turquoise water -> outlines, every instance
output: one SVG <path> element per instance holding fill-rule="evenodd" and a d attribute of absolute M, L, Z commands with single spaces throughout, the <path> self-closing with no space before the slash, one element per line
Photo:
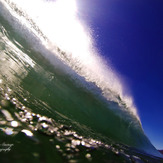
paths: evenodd
<path fill-rule="evenodd" d="M 107 162 L 111 161 L 120 162 L 162 162 L 160 155 L 150 142 L 144 133 L 138 116 L 132 112 L 123 98 L 118 92 L 109 88 L 103 88 L 96 82 L 92 79 L 88 79 L 80 72 L 83 72 L 82 67 L 77 65 L 73 59 L 69 56 L 68 52 L 64 51 L 59 47 L 54 48 L 57 55 L 54 55 L 54 51 L 49 49 L 26 26 L 21 24 L 22 23 L 11 11 L 26 19 L 42 38 L 46 40 L 46 36 L 41 32 L 36 24 L 25 14 L 9 1 L 0 0 L 0 91 L 0 136 L 1 162 L 56 162 Z M 5 144 L 12 144 L 8 151 L 4 151 Z M 110 98 L 106 99 L 106 93 Z"/>

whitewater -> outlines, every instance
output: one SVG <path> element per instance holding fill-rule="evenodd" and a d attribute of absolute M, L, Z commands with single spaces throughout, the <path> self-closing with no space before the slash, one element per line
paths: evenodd
<path fill-rule="evenodd" d="M 78 15 L 78 5 L 76 0 L 57 0 L 53 1 L 41 0 L 29 1 L 15 0 L 0 0 L 0 52 L 1 56 L 0 69 L 0 113 L 3 115 L 0 120 L 0 127 L 2 132 L 9 136 L 13 136 L 17 143 L 25 140 L 27 143 L 29 136 L 33 142 L 28 143 L 34 149 L 23 148 L 24 152 L 32 153 L 28 160 L 33 162 L 33 157 L 38 159 L 42 156 L 38 148 L 44 143 L 45 150 L 42 148 L 46 162 L 48 159 L 48 154 L 44 151 L 51 146 L 50 159 L 56 161 L 63 162 L 64 158 L 68 163 L 73 159 L 77 161 L 98 161 L 104 152 L 106 160 L 114 160 L 118 161 L 127 160 L 128 162 L 142 160 L 146 162 L 150 161 L 161 161 L 154 156 L 161 157 L 144 133 L 138 114 L 131 95 L 126 93 L 126 86 L 122 81 L 118 74 L 110 64 L 103 59 L 99 52 L 93 37 L 93 33 L 90 27 Z M 21 144 L 16 143 L 17 150 L 11 152 L 9 159 L 14 159 L 15 154 L 21 157 L 25 156 L 21 150 Z M 11 142 L 12 138 L 7 136 L 7 141 Z M 85 151 L 84 157 L 80 151 Z M 98 151 L 97 157 L 94 148 Z M 3 134 L 0 134 L 2 139 L 4 138 Z M 54 154 L 57 158 L 51 158 Z M 1 161 L 5 161 L 4 156 Z M 23 132 L 26 137 L 21 135 Z"/>
<path fill-rule="evenodd" d="M 86 81 L 95 83 L 102 91 L 103 96 L 109 100 L 117 101 L 122 109 L 123 107 L 117 96 L 126 104 L 127 108 L 135 117 L 139 119 L 138 115 L 131 96 L 125 94 L 122 83 L 113 68 L 107 65 L 97 52 L 92 39 L 90 29 L 80 22 L 80 21 L 77 17 L 77 8 L 76 1 L 72 0 L 68 2 L 65 0 L 59 0 L 54 3 L 53 1 L 47 2 L 44 0 L 37 0 L 34 2 L 30 1 L 26 2 L 19 0 L 14 0 L 9 2 L 11 8 L 10 11 L 12 15 L 16 17 L 17 21 L 23 25 L 24 31 L 22 30 L 22 26 L 15 26 L 19 32 L 21 29 L 23 33 L 31 43 L 31 39 L 27 37 L 30 30 L 45 47 L 53 53 L 51 54 L 43 53 L 44 56 L 51 61 L 52 64 L 57 65 L 53 58 L 53 55 L 61 60 L 79 74 L 79 75 L 84 77 Z M 14 3 L 16 3 L 16 8 L 22 12 L 20 16 L 16 11 L 13 11 Z M 36 49 L 39 49 L 38 45 L 34 45 Z M 110 92 L 113 92 L 111 97 Z M 12 21 L 13 24 L 13 20 L 9 20 Z"/>

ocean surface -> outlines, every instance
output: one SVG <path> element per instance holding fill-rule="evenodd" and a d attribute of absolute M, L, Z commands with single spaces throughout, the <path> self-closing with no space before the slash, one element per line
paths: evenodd
<path fill-rule="evenodd" d="M 8 0 L 0 0 L 0 162 L 4 163 L 13 162 L 19 163 L 30 162 L 68 162 L 72 163 L 81 162 L 129 162 L 142 163 L 144 162 L 159 163 L 163 162 L 162 155 L 155 148 L 144 133 L 142 126 L 131 96 L 126 94 L 123 84 L 116 73 L 99 55 L 94 47 L 93 40 L 90 29 L 79 20 L 75 14 L 76 10 L 74 0 L 70 0 L 69 4 L 64 0 L 52 1 L 38 0 L 34 1 Z"/>

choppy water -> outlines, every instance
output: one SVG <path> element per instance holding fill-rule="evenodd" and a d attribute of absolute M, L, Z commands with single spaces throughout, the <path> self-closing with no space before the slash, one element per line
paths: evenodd
<path fill-rule="evenodd" d="M 99 56 L 94 57 L 91 53 L 88 58 L 80 57 L 80 53 L 74 56 L 75 51 L 70 52 L 66 46 L 61 46 L 60 43 L 52 44 L 48 39 L 48 34 L 32 19 L 29 15 L 19 8 L 13 2 L 5 0 L 0 0 L 0 130 L 0 162 L 99 162 L 162 162 L 161 157 L 145 135 L 141 126 L 140 120 L 132 103 L 127 101 L 128 97 L 124 96 L 121 90 L 123 86 L 117 78 L 114 72 L 103 66 L 99 66 L 101 60 Z M 38 5 L 50 3 L 48 2 L 36 0 Z M 87 48 L 84 52 L 90 52 Z M 93 61 L 85 63 L 89 59 Z M 107 77 L 104 76 L 105 71 Z"/>

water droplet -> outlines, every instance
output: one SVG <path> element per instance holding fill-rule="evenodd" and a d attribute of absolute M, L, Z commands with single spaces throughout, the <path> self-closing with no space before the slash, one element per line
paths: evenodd
<path fill-rule="evenodd" d="M 5 117 L 8 121 L 12 121 L 13 119 L 10 113 L 6 110 L 1 110 L 1 111 Z"/>
<path fill-rule="evenodd" d="M 31 137 L 32 135 L 33 137 L 33 133 L 31 131 L 24 129 L 21 131 L 26 134 L 26 135 Z"/>
<path fill-rule="evenodd" d="M 12 121 L 11 124 L 12 127 L 18 127 L 18 122 L 16 121 Z"/>
<path fill-rule="evenodd" d="M 57 147 L 55 148 L 60 149 L 60 146 L 58 145 L 55 146 Z"/>
<path fill-rule="evenodd" d="M 88 153 L 84 156 L 89 159 L 90 157 L 91 159 L 91 154 Z"/>
<path fill-rule="evenodd" d="M 73 145 L 75 146 L 80 145 L 80 141 L 78 140 L 74 140 L 73 138 L 72 142 L 72 146 Z"/>
<path fill-rule="evenodd" d="M 72 144 L 68 143 L 64 146 L 67 147 L 71 147 L 71 145 Z"/>
<path fill-rule="evenodd" d="M 25 114 L 25 118 L 32 120 L 33 117 L 32 116 L 30 112 L 28 112 Z"/>
<path fill-rule="evenodd" d="M 13 133 L 13 128 L 7 128 L 3 131 L 8 135 L 12 135 Z"/>
<path fill-rule="evenodd" d="M 42 127 L 45 128 L 49 127 L 48 126 L 46 123 L 42 123 Z"/>
<path fill-rule="evenodd" d="M 39 118 L 39 121 L 46 121 L 48 119 L 44 116 L 43 116 Z"/>
<path fill-rule="evenodd" d="M 84 140 L 83 142 L 82 140 L 81 143 L 84 147 L 85 143 Z"/>
<path fill-rule="evenodd" d="M 16 101 L 16 98 L 12 98 L 13 101 Z"/>
<path fill-rule="evenodd" d="M 7 91 L 9 92 L 13 91 L 9 88 L 7 88 Z"/>

